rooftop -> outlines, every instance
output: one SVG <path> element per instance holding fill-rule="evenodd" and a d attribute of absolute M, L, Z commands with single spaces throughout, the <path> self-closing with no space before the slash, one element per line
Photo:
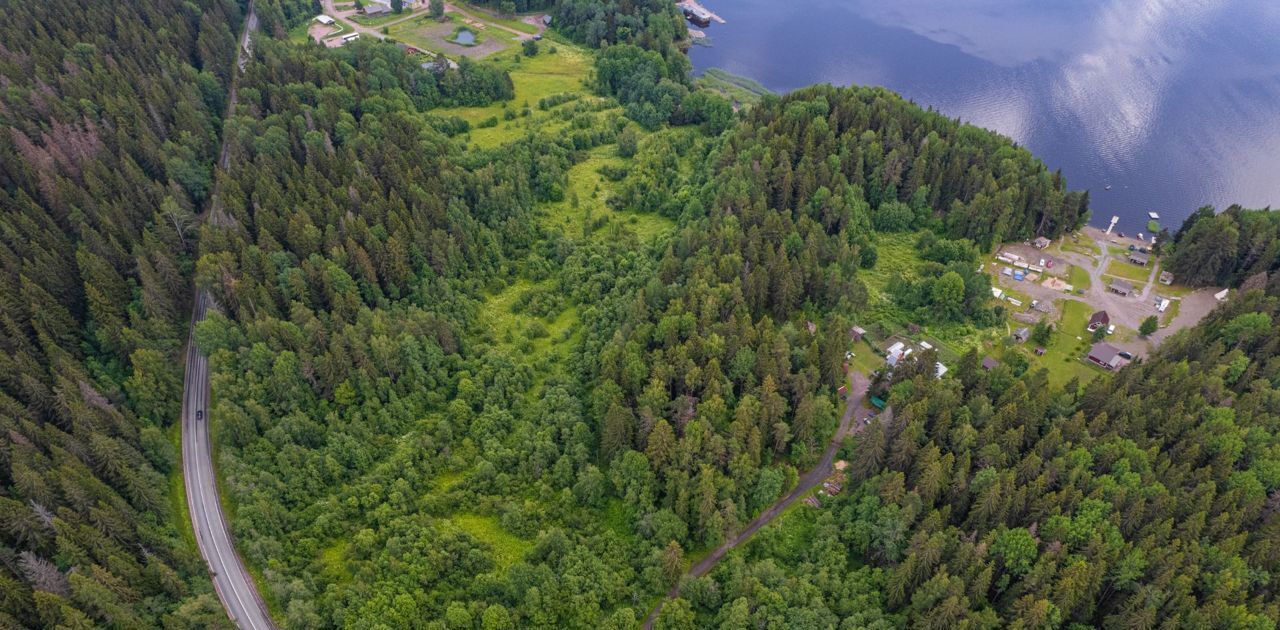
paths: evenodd
<path fill-rule="evenodd" d="M 1113 368 L 1118 367 L 1121 361 L 1119 354 L 1120 350 L 1108 343 L 1100 342 L 1093 345 L 1089 353 L 1088 358 L 1094 362 L 1109 368 Z"/>

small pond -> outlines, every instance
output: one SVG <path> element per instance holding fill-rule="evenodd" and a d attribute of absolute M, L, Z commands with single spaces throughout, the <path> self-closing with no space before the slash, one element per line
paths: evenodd
<path fill-rule="evenodd" d="M 465 29 L 460 29 L 454 34 L 453 42 L 459 44 L 466 46 L 471 46 L 476 44 L 476 36 L 474 32 L 464 28 Z"/>

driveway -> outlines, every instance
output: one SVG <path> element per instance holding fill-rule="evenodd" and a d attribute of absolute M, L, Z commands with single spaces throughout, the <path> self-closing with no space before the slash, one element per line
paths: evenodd
<path fill-rule="evenodd" d="M 862 404 L 870 385 L 870 380 L 860 372 L 850 372 L 850 389 L 845 410 L 838 427 L 827 446 L 819 463 L 801 476 L 795 488 L 789 493 L 766 509 L 737 534 L 691 567 L 676 585 L 666 595 L 644 621 L 643 629 L 651 630 L 666 600 L 678 597 L 680 593 L 680 584 L 687 578 L 704 576 L 729 552 L 752 538 L 756 532 L 771 522 L 791 505 L 820 484 L 832 474 L 835 455 L 848 435 L 856 433 L 864 426 L 860 421 L 873 412 Z"/>

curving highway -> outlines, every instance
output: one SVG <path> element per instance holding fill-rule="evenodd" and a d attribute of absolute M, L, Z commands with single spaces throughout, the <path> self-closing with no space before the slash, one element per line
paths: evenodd
<path fill-rule="evenodd" d="M 207 358 L 195 348 L 194 329 L 214 302 L 207 290 L 197 289 L 194 301 L 186 357 L 182 411 L 182 461 L 187 504 L 198 548 L 209 567 L 214 587 L 229 617 L 239 628 L 247 630 L 271 630 L 275 628 L 252 579 L 236 551 L 219 498 L 208 427 L 209 382 Z M 251 51 L 250 34 L 257 29 L 258 22 L 254 8 L 250 2 L 236 66 L 243 72 Z M 236 75 L 231 86 L 227 112 L 231 115 L 236 105 Z M 230 165 L 225 138 L 218 166 L 225 171 Z M 222 223 L 215 199 L 208 219 L 215 225 Z"/>

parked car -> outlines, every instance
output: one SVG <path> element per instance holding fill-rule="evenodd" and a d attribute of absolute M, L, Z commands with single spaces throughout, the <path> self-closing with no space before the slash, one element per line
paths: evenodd
<path fill-rule="evenodd" d="M 197 410 L 196 413 L 196 419 L 198 420 L 202 420 L 203 416 L 203 411 L 201 410 Z"/>
<path fill-rule="evenodd" d="M 1133 356 L 1130 352 L 1126 351 L 1118 351 L 1118 356 L 1127 360 L 1132 360 Z"/>
<path fill-rule="evenodd" d="M 1107 334 L 1109 335 L 1114 334 L 1116 328 L 1114 324 L 1112 324 L 1108 326 L 1107 330 Z"/>

